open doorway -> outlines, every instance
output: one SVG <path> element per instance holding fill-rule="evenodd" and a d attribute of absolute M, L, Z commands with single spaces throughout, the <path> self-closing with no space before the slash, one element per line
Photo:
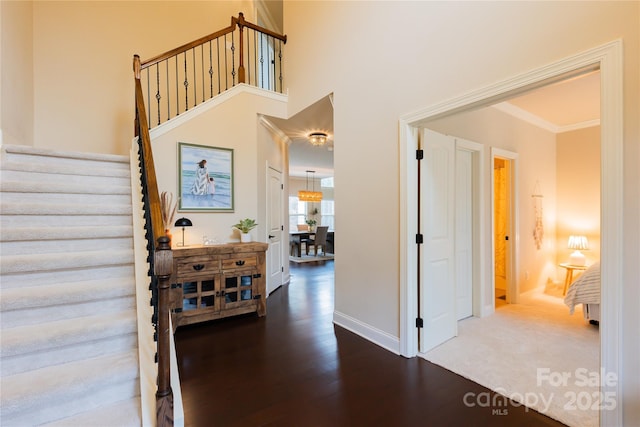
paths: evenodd
<path fill-rule="evenodd" d="M 622 129 L 620 115 L 622 90 L 621 69 L 616 59 L 620 56 L 621 45 L 614 42 L 604 46 L 510 80 L 490 88 L 485 88 L 451 101 L 446 106 L 438 105 L 401 120 L 401 134 L 402 150 L 407 153 L 408 173 L 402 184 L 409 187 L 409 195 L 413 189 L 410 183 L 414 180 L 414 172 L 410 170 L 411 146 L 416 142 L 414 127 L 420 126 L 431 120 L 475 109 L 523 93 L 523 88 L 531 89 L 556 81 L 599 68 L 608 71 L 602 73 L 603 110 L 602 115 L 603 124 L 601 129 L 602 141 L 601 151 L 603 156 L 601 197 L 603 214 L 601 224 L 603 238 L 602 262 L 612 270 L 603 271 L 602 282 L 608 285 L 602 287 L 602 303 L 614 313 L 620 302 L 618 298 L 620 282 L 621 266 L 618 260 L 622 250 L 621 230 L 615 219 L 615 209 L 619 209 L 622 202 L 620 189 L 622 180 L 620 155 L 622 146 Z M 602 353 L 601 365 L 608 371 L 618 370 L 618 359 L 611 353 L 619 354 L 619 345 L 616 334 L 620 327 L 619 321 L 613 314 L 607 318 L 607 324 L 601 330 L 600 348 Z M 407 275 L 407 288 L 401 290 L 406 304 L 403 308 L 407 323 L 401 329 L 401 350 L 408 356 L 415 354 L 417 340 L 413 338 L 410 327 L 413 315 L 410 305 L 415 294 L 410 287 L 419 285 L 414 277 Z M 410 239 L 415 229 L 410 222 L 415 218 L 410 214 L 416 205 L 408 197 L 402 200 L 402 208 L 406 208 L 404 219 L 409 221 L 402 225 L 407 226 L 406 254 L 410 253 Z M 620 413 L 616 411 L 600 412 L 602 423 L 620 418 Z M 615 385 L 602 385 L 600 391 L 608 389 L 618 394 L 622 391 Z M 403 262 L 403 265 L 411 266 L 411 262 Z"/>

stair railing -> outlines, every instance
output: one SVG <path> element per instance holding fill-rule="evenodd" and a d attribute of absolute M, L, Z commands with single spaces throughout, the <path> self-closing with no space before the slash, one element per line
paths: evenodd
<path fill-rule="evenodd" d="M 135 134 L 138 139 L 144 214 L 145 218 L 145 228 L 149 254 L 148 260 L 150 267 L 149 273 L 151 280 L 150 288 L 152 295 L 151 302 L 154 308 L 152 321 L 155 328 L 155 336 L 157 343 L 156 359 L 158 364 L 158 373 L 156 399 L 156 423 L 158 427 L 173 426 L 173 394 L 170 383 L 170 324 L 169 320 L 170 280 L 172 273 L 173 263 L 170 239 L 166 236 L 164 227 L 159 193 L 157 183 L 149 130 L 147 123 L 142 88 L 140 82 L 140 63 L 137 55 L 134 59 L 135 91 Z"/>
<path fill-rule="evenodd" d="M 283 45 L 287 42 L 287 37 L 246 21 L 240 12 L 238 17 L 231 17 L 231 26 L 144 61 L 140 62 L 140 76 L 142 87 L 146 87 L 145 98 L 148 107 L 147 123 L 154 127 L 216 96 L 238 84 L 243 83 L 280 93 L 283 93 Z"/>
<path fill-rule="evenodd" d="M 170 383 L 170 282 L 173 266 L 173 257 L 169 239 L 165 234 L 149 130 L 152 119 L 151 103 L 154 98 L 156 126 L 202 103 L 239 83 L 244 83 L 277 92 L 283 93 L 282 46 L 288 38 L 246 21 L 241 12 L 237 18 L 231 17 L 231 26 L 142 62 L 138 55 L 134 55 L 133 64 L 135 83 L 135 134 L 138 140 L 146 237 L 148 243 L 153 313 L 157 350 L 158 376 L 156 398 L 156 418 L 158 427 L 173 426 L 173 394 Z"/>

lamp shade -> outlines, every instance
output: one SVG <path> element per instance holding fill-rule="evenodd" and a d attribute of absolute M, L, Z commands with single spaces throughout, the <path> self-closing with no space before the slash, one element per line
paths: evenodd
<path fill-rule="evenodd" d="M 299 190 L 298 195 L 298 199 L 301 201 L 313 202 L 317 202 L 321 201 L 323 197 L 323 192 Z"/>
<path fill-rule="evenodd" d="M 178 244 L 178 246 L 185 246 L 185 235 L 184 231 L 185 227 L 191 227 L 192 223 L 188 218 L 182 217 L 177 220 L 174 225 L 177 227 L 181 227 L 182 229 L 182 240 L 181 244 Z"/>
<path fill-rule="evenodd" d="M 568 248 L 575 251 L 570 255 L 570 259 L 569 264 L 577 266 L 584 266 L 586 263 L 586 257 L 579 251 L 588 249 L 588 241 L 586 236 L 574 235 L 569 237 L 568 244 Z"/>
<path fill-rule="evenodd" d="M 187 218 L 186 218 L 182 217 L 184 218 L 180 218 L 175 222 L 174 226 L 177 227 L 189 227 L 193 225 L 191 221 Z"/>
<path fill-rule="evenodd" d="M 589 249 L 588 246 L 588 241 L 586 236 L 576 235 L 571 235 L 569 238 L 568 243 L 568 247 L 569 249 L 578 250 L 585 250 Z"/>
<path fill-rule="evenodd" d="M 325 144 L 327 140 L 328 135 L 326 133 L 322 132 L 314 132 L 310 134 L 309 133 L 308 138 L 310 143 L 315 146 L 321 146 Z"/>

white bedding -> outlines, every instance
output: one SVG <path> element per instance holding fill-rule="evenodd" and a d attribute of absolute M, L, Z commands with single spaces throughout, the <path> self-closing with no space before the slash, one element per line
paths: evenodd
<path fill-rule="evenodd" d="M 592 265 L 575 281 L 571 285 L 568 290 L 564 300 L 565 304 L 570 308 L 570 314 L 574 314 L 575 306 L 581 304 L 600 304 L 600 292 L 601 288 L 600 277 L 600 263 L 597 262 Z"/>

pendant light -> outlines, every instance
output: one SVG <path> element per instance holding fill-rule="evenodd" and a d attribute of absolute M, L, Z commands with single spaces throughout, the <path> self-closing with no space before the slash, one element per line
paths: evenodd
<path fill-rule="evenodd" d="M 309 190 L 309 173 L 314 174 L 316 171 L 306 170 L 307 177 L 306 182 L 306 190 L 300 190 L 298 193 L 298 199 L 301 201 L 314 202 L 318 202 L 322 200 L 323 193 L 315 191 L 313 176 L 312 179 L 312 190 Z"/>

